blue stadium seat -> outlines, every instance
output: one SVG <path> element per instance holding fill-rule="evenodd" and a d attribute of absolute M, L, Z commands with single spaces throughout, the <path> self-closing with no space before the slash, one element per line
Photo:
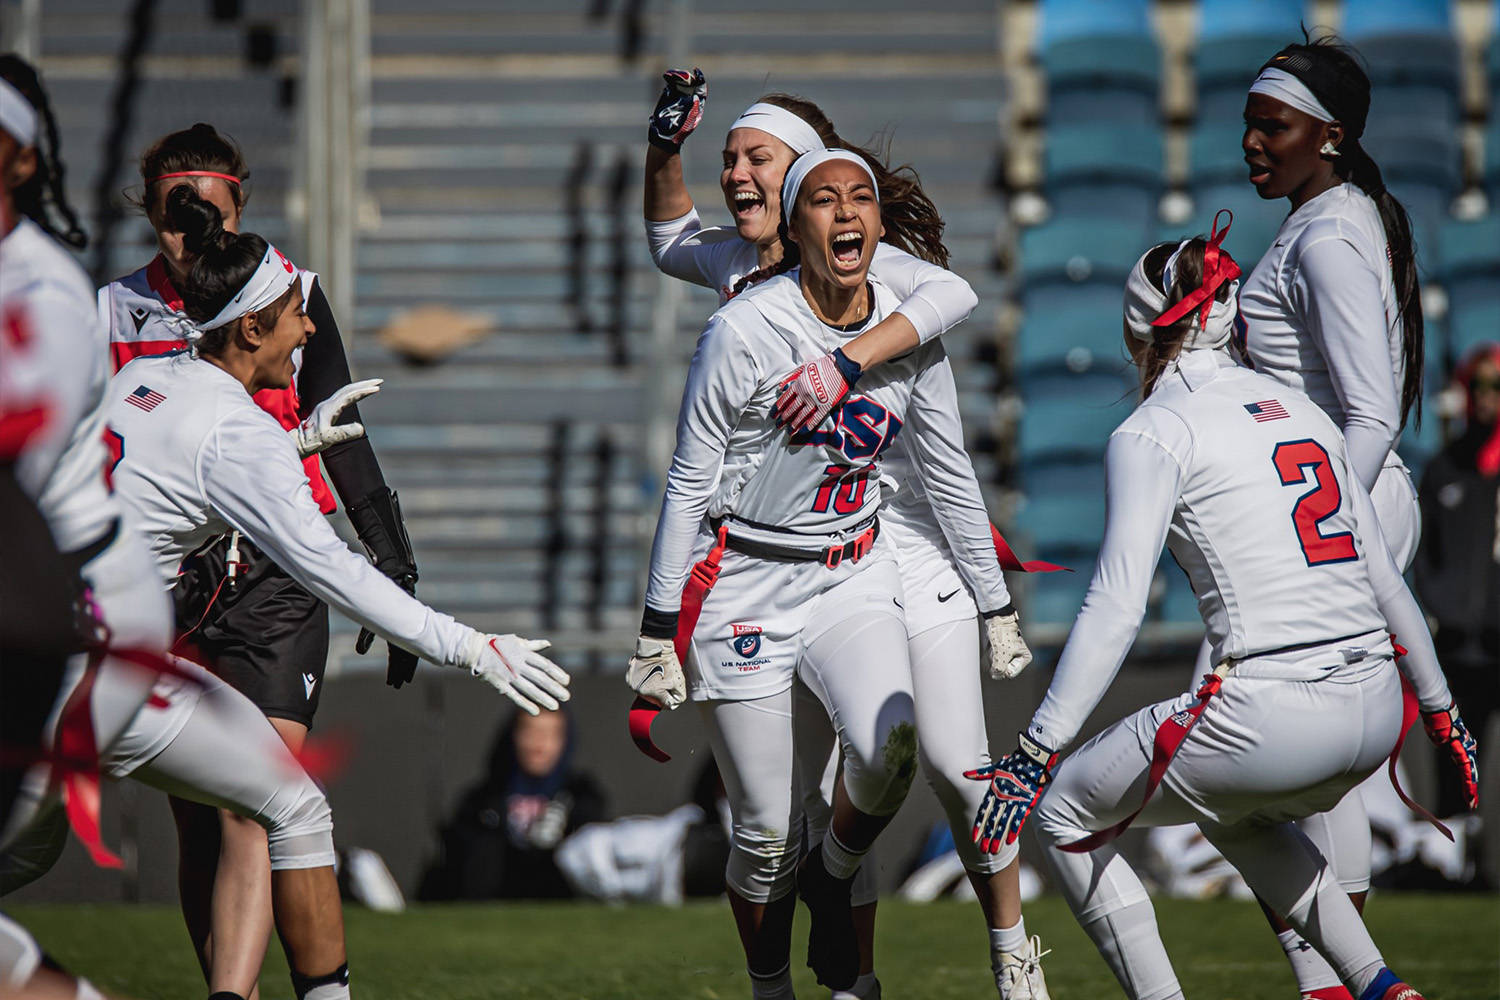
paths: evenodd
<path fill-rule="evenodd" d="M 1460 358 L 1479 344 L 1500 340 L 1500 281 L 1493 276 L 1487 279 L 1456 284 L 1449 289 L 1449 311 L 1450 345 L 1455 357 Z"/>
<path fill-rule="evenodd" d="M 1039 48 L 1044 50 L 1062 42 L 1080 38 L 1112 35 L 1150 39 L 1151 35 L 1148 0 L 1116 0 L 1103 4 L 1093 0 L 1042 0 L 1039 10 L 1038 27 Z"/>
<path fill-rule="evenodd" d="M 1158 607 L 1160 620 L 1168 622 L 1189 624 L 1203 621 L 1198 609 L 1198 602 L 1186 573 L 1177 565 L 1170 556 L 1164 555 L 1158 569 L 1158 576 L 1164 586 L 1162 597 Z"/>
<path fill-rule="evenodd" d="M 1029 377 L 1022 384 L 1023 409 L 1018 438 L 1019 457 L 1023 463 L 1085 459 L 1094 461 L 1103 451 L 1110 434 L 1133 409 L 1137 395 L 1133 382 L 1119 374 L 1095 369 L 1083 372 L 1060 372 Z"/>
<path fill-rule="evenodd" d="M 1062 624 L 1072 624 L 1080 610 L 1092 576 L 1097 556 L 1096 550 L 1069 552 L 1045 552 L 1040 554 L 1052 561 L 1067 565 L 1076 571 L 1071 573 L 1061 572 L 1029 577 L 1026 582 L 1025 598 L 1022 607 L 1023 618 L 1028 622 Z"/>
<path fill-rule="evenodd" d="M 1046 0 L 1039 19 L 1037 52 L 1048 86 L 1047 115 L 1052 122 L 1151 123 L 1158 117 L 1160 58 L 1151 30 L 1145 0 L 1123 0 L 1106 4 L 1078 0 Z"/>
<path fill-rule="evenodd" d="M 1484 184 L 1493 211 L 1500 207 L 1500 114 L 1493 110 L 1500 106 L 1492 102 L 1491 120 L 1486 130 L 1484 144 L 1485 165 Z"/>
<path fill-rule="evenodd" d="M 1131 223 L 1144 227 L 1154 220 L 1162 188 L 1162 136 L 1156 127 L 1053 124 L 1045 134 L 1045 191 L 1054 215 L 1061 217 L 1108 218 L 1115 223 Z"/>
<path fill-rule="evenodd" d="M 1035 551 L 1052 561 L 1051 553 L 1079 551 L 1096 548 L 1103 536 L 1105 511 L 1104 470 L 1101 460 L 1070 463 L 1052 463 L 1023 467 L 1023 489 L 1027 500 L 1021 510 L 1018 522 L 1019 533 L 1030 540 Z"/>
<path fill-rule="evenodd" d="M 1202 0 L 1197 4 L 1199 15 L 1199 43 L 1215 40 L 1257 35 L 1291 38 L 1297 31 L 1297 24 L 1306 19 L 1306 5 L 1303 0 L 1258 0 L 1248 3 L 1243 0 Z M 1261 61 L 1276 50 L 1272 49 Z"/>
<path fill-rule="evenodd" d="M 1092 281 L 1117 282 L 1120 287 L 1137 257 L 1150 245 L 1150 232 L 1146 227 L 1130 224 L 1117 224 L 1112 218 L 1091 216 L 1084 218 L 1055 218 L 1047 223 L 1024 231 L 1021 236 L 1018 275 L 1022 291 L 1045 282 L 1074 284 Z"/>
<path fill-rule="evenodd" d="M 1023 378 L 1028 375 L 1063 370 L 1082 372 L 1094 370 L 1121 372 L 1128 365 L 1121 338 L 1121 291 L 1117 284 L 1091 283 L 1084 286 L 1047 286 L 1026 297 L 1026 312 L 1018 337 L 1016 361 Z"/>
<path fill-rule="evenodd" d="M 1439 35 L 1451 32 L 1450 0 L 1356 0 L 1342 5 L 1344 14 L 1342 34 L 1356 44 L 1370 37 L 1400 35 Z"/>
<path fill-rule="evenodd" d="M 1201 184 L 1195 184 L 1189 189 L 1194 201 L 1193 224 L 1168 233 L 1166 227 L 1161 228 L 1166 238 L 1200 232 L 1206 235 L 1213 216 L 1220 209 L 1228 208 L 1233 214 L 1231 228 L 1224 244 L 1241 268 L 1245 279 L 1274 241 L 1275 235 L 1290 209 L 1286 199 L 1265 200 L 1259 197 L 1247 181 Z"/>
<path fill-rule="evenodd" d="M 1500 338 L 1500 272 L 1500 214 L 1493 213 L 1483 219 L 1470 222 L 1449 221 L 1442 226 L 1435 245 L 1437 262 L 1436 272 L 1447 291 L 1448 307 L 1449 359 L 1456 363 L 1467 350 L 1479 343 Z"/>

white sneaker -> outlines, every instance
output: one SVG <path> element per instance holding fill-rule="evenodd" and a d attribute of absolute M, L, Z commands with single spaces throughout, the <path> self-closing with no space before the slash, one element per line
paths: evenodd
<path fill-rule="evenodd" d="M 1040 962 L 1041 958 L 1050 953 L 1041 949 L 1039 936 L 1032 936 L 1024 953 L 1000 953 L 1000 967 L 994 970 L 996 984 L 1001 1000 L 1050 1000 Z"/>

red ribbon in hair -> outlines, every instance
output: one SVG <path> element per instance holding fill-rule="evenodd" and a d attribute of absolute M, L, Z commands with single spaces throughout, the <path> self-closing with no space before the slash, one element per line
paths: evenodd
<path fill-rule="evenodd" d="M 1222 244 L 1232 224 L 1232 212 L 1226 208 L 1216 213 L 1205 251 L 1202 283 L 1199 288 L 1178 302 L 1152 322 L 1152 326 L 1161 327 L 1171 325 L 1197 307 L 1199 315 L 1198 325 L 1205 328 L 1214 300 L 1215 294 L 1224 283 L 1240 276 L 1241 270 L 1232 257 L 1222 249 Z M 1221 231 L 1218 227 L 1218 219 L 1221 214 L 1229 214 L 1229 220 Z"/>

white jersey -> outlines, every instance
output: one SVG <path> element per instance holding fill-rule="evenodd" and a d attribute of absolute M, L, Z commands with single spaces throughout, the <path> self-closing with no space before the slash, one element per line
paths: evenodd
<path fill-rule="evenodd" d="M 148 540 L 164 583 L 172 585 L 182 559 L 231 529 L 241 531 L 298 582 L 323 601 L 386 638 L 434 662 L 451 666 L 471 630 L 409 596 L 339 539 L 318 509 L 290 438 L 273 417 L 256 405 L 239 381 L 215 365 L 181 352 L 131 361 L 113 377 L 106 395 L 106 420 L 121 452 L 114 474 L 116 487 Z"/>
<path fill-rule="evenodd" d="M 940 503 L 952 502 L 952 515 L 941 522 L 913 471 L 907 443 L 899 438 L 888 457 L 884 475 L 892 500 L 881 509 L 882 525 L 900 552 L 898 561 L 909 588 L 935 598 L 928 602 L 909 592 L 909 607 L 921 628 L 958 617 L 972 617 L 975 610 L 990 611 L 1006 606 L 1011 599 L 993 551 L 983 497 L 964 446 L 956 393 L 947 359 L 943 361 L 947 387 L 933 382 L 938 405 L 928 408 L 928 418 L 943 425 L 932 439 L 938 447 L 957 442 L 958 452 L 939 459 Z M 757 248 L 730 227 L 703 228 L 696 209 L 676 220 L 646 223 L 652 256 L 660 270 L 674 277 L 716 290 L 721 306 L 730 300 L 735 283 L 758 267 Z M 924 344 L 968 318 L 978 299 L 963 278 L 885 243 L 877 243 L 869 274 L 901 300 L 893 307 L 910 321 Z M 971 593 L 953 597 L 950 584 L 956 576 Z M 960 531 L 964 539 L 951 545 L 947 532 Z M 947 592 L 948 603 L 941 606 L 937 600 Z"/>
<path fill-rule="evenodd" d="M 1367 493 L 1351 472 L 1342 437 L 1325 413 L 1307 397 L 1265 376 L 1238 367 L 1223 351 L 1191 351 L 1166 371 L 1154 392 L 1112 433 L 1106 455 L 1108 514 L 1099 563 L 1049 691 L 1028 732 L 1053 750 L 1070 742 L 1118 670 L 1143 616 L 1152 576 L 1164 541 L 1193 584 L 1215 659 L 1283 665 L 1294 650 L 1347 640 L 1351 647 L 1384 643 L 1388 627 L 1412 650 L 1406 661 L 1424 707 L 1447 707 L 1447 691 L 1423 620 L 1388 552 Z M 1298 676 L 1295 664 L 1277 676 Z"/>
<path fill-rule="evenodd" d="M 86 275 L 68 253 L 30 220 L 22 219 L 0 243 L 0 319 L 4 324 L 3 335 L 11 344 L 4 375 L 6 395 L 20 398 L 45 396 L 50 415 L 47 424 L 30 442 L 17 467 L 21 487 L 36 500 L 62 552 L 79 549 L 99 539 L 119 516 L 119 508 L 110 494 L 105 475 L 107 453 L 102 435 L 101 402 L 108 377 L 104 338 L 93 309 L 93 292 Z"/>
<path fill-rule="evenodd" d="M 933 404 L 912 401 L 942 399 L 939 384 L 952 376 L 939 344 L 932 341 L 871 371 L 835 413 L 816 430 L 788 436 L 778 428 L 772 413 L 781 374 L 824 354 L 858 333 L 829 327 L 815 317 L 802 296 L 795 271 L 757 286 L 716 312 L 702 334 L 690 369 L 678 423 L 678 438 L 655 540 L 646 603 L 659 611 L 677 610 L 704 517 L 728 519 L 735 536 L 816 550 L 827 545 L 830 537 L 867 522 L 881 504 L 880 478 L 885 454 L 904 429 L 921 459 L 916 468 L 929 478 L 927 491 L 942 504 L 961 507 L 948 483 L 959 476 L 950 456 L 963 454 L 961 444 L 936 443 L 952 426 L 932 423 Z M 880 321 L 897 303 L 893 292 L 871 279 L 872 309 L 864 327 Z M 961 537 L 977 538 L 977 526 L 967 526 Z"/>
<path fill-rule="evenodd" d="M 1401 389 L 1404 377 L 1403 326 L 1398 310 L 1385 233 L 1375 203 L 1355 185 L 1345 183 L 1322 193 L 1292 212 L 1281 225 L 1272 248 L 1261 258 L 1240 291 L 1239 308 L 1245 323 L 1244 351 L 1256 370 L 1309 396 L 1343 430 L 1351 462 L 1361 483 L 1369 491 L 1398 442 L 1401 423 Z"/>

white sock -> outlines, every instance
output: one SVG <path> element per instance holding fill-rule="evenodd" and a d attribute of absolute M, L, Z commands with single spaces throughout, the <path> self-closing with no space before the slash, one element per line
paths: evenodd
<path fill-rule="evenodd" d="M 1023 918 L 1012 927 L 1006 928 L 989 928 L 989 934 L 991 961 L 992 967 L 997 969 L 1001 966 L 1001 953 L 1016 954 L 1024 953 L 1027 948 L 1027 937 Z"/>
<path fill-rule="evenodd" d="M 749 971 L 753 1000 L 795 1000 L 790 972 L 790 962 L 779 971 L 765 976 Z"/>
<path fill-rule="evenodd" d="M 830 1000 L 872 1000 L 879 996 L 878 989 L 878 981 L 873 972 L 860 975 L 848 990 L 833 990 Z"/>
<path fill-rule="evenodd" d="M 1278 934 L 1278 939 L 1286 955 L 1301 993 L 1306 994 L 1318 989 L 1341 986 L 1341 981 L 1338 975 L 1318 951 L 1294 929 L 1289 929 Z"/>
<path fill-rule="evenodd" d="M 346 963 L 332 973 L 316 977 L 304 977 L 293 971 L 292 980 L 298 1000 L 350 1000 L 349 971 Z"/>
<path fill-rule="evenodd" d="M 822 843 L 822 858 L 825 869 L 834 877 L 840 879 L 847 879 L 855 875 L 869 849 L 856 851 L 847 847 L 841 843 L 830 828 Z"/>

